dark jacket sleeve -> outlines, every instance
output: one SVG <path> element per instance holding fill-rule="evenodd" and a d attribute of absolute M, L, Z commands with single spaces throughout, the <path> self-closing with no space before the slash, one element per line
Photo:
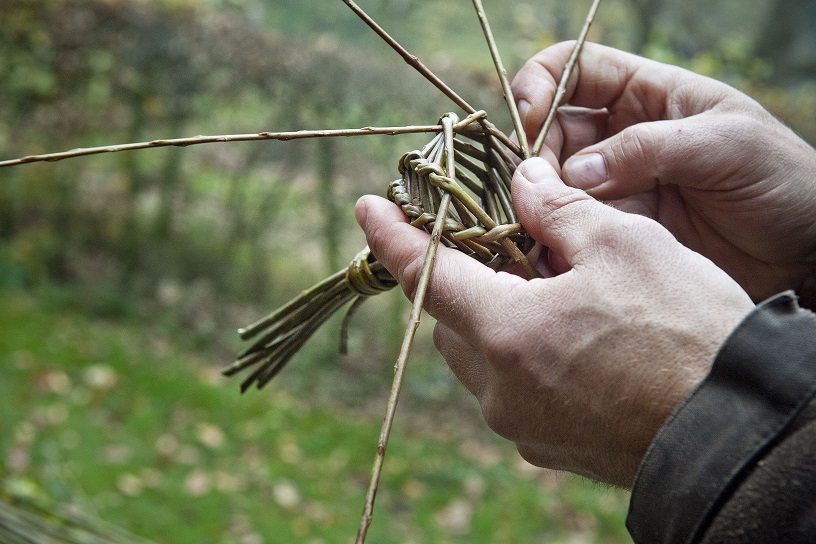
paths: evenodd
<path fill-rule="evenodd" d="M 708 376 L 677 408 L 658 433 L 644 459 L 633 487 L 627 526 L 636 544 L 683 543 L 816 543 L 816 351 L 816 314 L 798 307 L 794 294 L 785 292 L 759 305 L 735 330 L 721 348 Z"/>

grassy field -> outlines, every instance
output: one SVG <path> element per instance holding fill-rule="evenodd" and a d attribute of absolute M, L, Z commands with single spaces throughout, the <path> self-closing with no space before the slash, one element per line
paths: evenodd
<path fill-rule="evenodd" d="M 235 384 L 219 377 L 220 356 L 186 346 L 163 332 L 154 318 L 148 322 L 136 313 L 121 312 L 115 319 L 93 316 L 86 301 L 75 293 L 51 289 L 34 293 L 18 290 L 1 291 L 0 344 L 0 479 L 3 496 L 22 495 L 64 504 L 155 541 L 173 543 L 225 542 L 246 544 L 287 542 L 330 543 L 351 541 L 356 531 L 383 407 L 374 402 L 354 409 L 316 390 L 291 392 L 279 387 L 240 397 Z M 399 413 L 388 455 L 369 541 L 377 543 L 510 542 L 630 542 L 623 526 L 627 495 L 574 477 L 536 469 L 520 461 L 511 445 L 492 436 L 475 419 L 473 404 L 438 413 L 424 413 L 414 405 L 409 413 Z"/>

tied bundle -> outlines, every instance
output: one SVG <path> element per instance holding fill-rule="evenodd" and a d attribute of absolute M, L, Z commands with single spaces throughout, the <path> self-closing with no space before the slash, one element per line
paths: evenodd
<path fill-rule="evenodd" d="M 516 164 L 505 148 L 485 126 L 485 113 L 479 111 L 460 121 L 455 114 L 449 113 L 440 118 L 440 132 L 424 148 L 404 154 L 397 165 L 401 177 L 389 184 L 388 197 L 401 207 L 411 224 L 430 233 L 438 221 L 443 221 L 441 244 L 461 251 L 494 269 L 501 269 L 518 262 L 531 277 L 537 275 L 525 256 L 533 243 L 516 219 L 510 193 L 510 184 Z M 260 389 L 275 377 L 319 327 L 337 311 L 350 304 L 341 331 L 341 352 L 344 348 L 348 319 L 367 298 L 395 287 L 398 282 L 366 247 L 352 261 L 349 266 L 308 289 L 274 312 L 239 331 L 241 339 L 253 341 L 223 373 L 230 376 L 246 370 L 252 370 L 240 385 L 242 393 L 254 385 Z M 445 193 L 450 194 L 451 203 L 444 217 L 437 215 Z M 453 133 L 451 149 L 445 145 L 444 126 Z M 448 153 L 454 156 L 449 162 Z"/>

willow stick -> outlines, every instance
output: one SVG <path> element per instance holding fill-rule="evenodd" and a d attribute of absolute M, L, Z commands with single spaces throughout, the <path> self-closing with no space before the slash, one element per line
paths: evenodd
<path fill-rule="evenodd" d="M 342 0 L 346 5 L 393 49 L 413 68 L 417 71 L 467 113 L 472 113 L 476 110 L 421 62 L 417 56 L 411 54 L 392 37 L 361 8 L 352 0 Z"/>
<path fill-rule="evenodd" d="M 400 44 L 352 0 L 342 0 L 350 9 L 413 68 L 467 113 L 471 114 L 476 111 L 473 107 L 428 68 L 417 56 L 412 54 Z M 522 152 L 519 146 L 487 119 L 482 119 L 480 122 L 489 133 L 518 155 L 522 157 Z"/>
<path fill-rule="evenodd" d="M 364 544 L 373 516 L 373 508 L 390 433 L 401 389 L 407 363 L 415 335 L 420 323 L 421 314 L 436 254 L 442 235 L 443 228 L 451 201 L 451 192 L 445 191 L 440 204 L 432 231 L 421 273 L 415 293 L 409 320 L 395 368 L 395 374 L 377 447 L 377 451 L 356 540 L 356 544 Z M 452 121 L 448 115 L 442 118 L 445 138 L 446 169 L 449 176 L 455 176 Z"/>
<path fill-rule="evenodd" d="M 354 129 L 308 130 L 285 132 L 263 132 L 257 133 L 199 136 L 156 140 L 141 142 L 85 148 L 79 148 L 68 151 L 28 156 L 20 158 L 0 161 L 0 167 L 5 167 L 36 162 L 52 162 L 70 158 L 98 154 L 164 147 L 184 147 L 192 145 L 215 143 L 268 140 L 290 140 L 310 138 L 333 137 L 344 137 L 368 135 L 390 135 L 441 132 L 441 125 L 421 125 L 419 126 L 387 127 L 365 127 Z M 474 117 L 469 119 L 484 118 L 484 112 L 473 112 Z M 456 125 L 464 126 L 464 121 Z"/>
<path fill-rule="evenodd" d="M 552 103 L 547 116 L 535 142 L 532 152 L 534 156 L 538 156 L 544 144 L 544 141 L 553 123 L 558 109 L 563 101 L 570 78 L 576 65 L 587 36 L 591 25 L 594 19 L 601 0 L 593 0 L 592 4 L 578 38 L 564 69 Z"/>
<path fill-rule="evenodd" d="M 512 91 L 508 78 L 507 73 L 502 61 L 481 0 L 472 0 L 489 48 L 503 91 L 503 95 L 509 111 L 514 128 L 518 137 L 522 158 L 526 159 L 530 157 L 530 152 L 526 135 Z"/>
<path fill-rule="evenodd" d="M 519 157 L 522 157 L 522 153 L 518 144 L 514 142 L 487 119 L 482 119 L 480 122 L 491 137 L 495 138 Z"/>

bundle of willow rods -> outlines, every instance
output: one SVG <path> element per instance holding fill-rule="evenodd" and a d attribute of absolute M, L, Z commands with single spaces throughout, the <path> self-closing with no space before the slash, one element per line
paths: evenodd
<path fill-rule="evenodd" d="M 0 489 L 0 542 L 4 544 L 152 544 L 151 542 L 101 520 L 80 512 L 48 502 L 6 493 Z"/>
<path fill-rule="evenodd" d="M 479 112 L 460 122 L 454 113 L 445 114 L 454 124 L 454 161 L 456 165 L 454 177 L 449 176 L 445 167 L 447 158 L 441 131 L 424 148 L 404 154 L 397 165 L 401 178 L 389 184 L 388 197 L 401 207 L 412 225 L 430 233 L 438 220 L 444 221 L 442 243 L 465 253 L 494 269 L 500 269 L 518 261 L 531 275 L 535 275 L 525 255 L 533 243 L 517 221 L 510 194 L 510 183 L 516 164 L 505 148 L 482 124 L 486 114 Z M 236 362 L 222 371 L 228 377 L 248 369 L 253 370 L 241 383 L 242 393 L 253 385 L 260 389 L 274 378 L 318 328 L 337 311 L 351 303 L 342 328 L 344 338 L 349 317 L 366 298 L 393 288 L 398 283 L 366 247 L 354 259 L 349 266 L 308 289 L 274 312 L 239 331 L 241 339 L 254 341 L 236 357 Z M 452 202 L 446 217 L 440 219 L 436 214 L 444 191 L 451 194 Z"/>

